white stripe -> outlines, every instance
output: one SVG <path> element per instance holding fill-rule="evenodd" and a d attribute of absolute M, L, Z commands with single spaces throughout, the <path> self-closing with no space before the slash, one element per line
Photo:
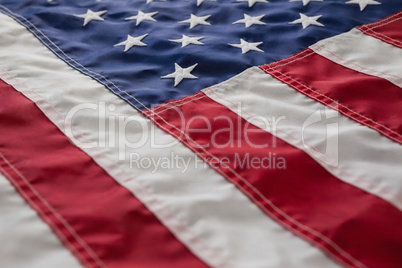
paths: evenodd
<path fill-rule="evenodd" d="M 235 187 L 193 155 L 189 149 L 158 128 L 127 104 L 92 79 L 72 69 L 47 49 L 24 28 L 6 16 L 0 14 L 0 64 L 4 70 L 0 73 L 0 77 L 12 85 L 37 104 L 44 113 L 64 132 L 72 139 L 64 123 L 64 119 L 70 110 L 80 104 L 102 102 L 115 105 L 115 111 L 104 114 L 96 110 L 87 109 L 76 114 L 73 121 L 73 133 L 81 141 L 96 141 L 105 139 L 102 130 L 98 126 L 99 121 L 107 120 L 106 126 L 111 123 L 110 115 L 126 117 L 131 116 L 133 122 L 127 126 L 126 131 L 132 141 L 139 140 L 147 129 L 153 128 L 154 140 L 159 144 L 175 143 L 167 148 L 155 148 L 149 139 L 145 140 L 143 145 L 136 148 L 128 148 L 125 155 L 138 154 L 144 162 L 142 167 L 137 167 L 136 162 L 130 169 L 130 159 L 118 160 L 119 150 L 114 147 L 100 147 L 82 149 L 87 153 L 114 178 L 138 198 L 185 244 L 198 256 L 213 267 L 338 267 L 317 249 L 285 230 L 267 216 Z M 171 158 L 171 153 L 191 163 L 185 172 L 179 165 L 154 170 L 152 165 L 148 167 L 148 157 L 155 160 Z M 139 125 L 143 124 L 144 130 Z"/>
<path fill-rule="evenodd" d="M 283 140 L 304 151 L 317 160 L 325 168 L 336 177 L 359 188 L 376 195 L 388 201 L 402 210 L 402 184 L 401 175 L 402 147 L 369 128 L 359 124 L 298 92 L 287 85 L 275 79 L 255 66 L 228 81 L 202 91 L 215 101 L 227 107 L 251 123 L 270 132 Z M 314 117 L 323 119 L 318 111 L 324 111 L 327 118 L 332 118 L 334 125 L 327 125 L 336 131 L 329 131 L 324 120 L 310 124 L 308 120 Z M 302 133 L 304 123 L 306 124 L 303 140 Z M 275 120 L 279 120 L 275 128 L 273 127 Z M 327 154 L 319 153 L 327 150 Z"/>
<path fill-rule="evenodd" d="M 52 267 L 70 268 L 75 267 L 82 267 L 75 258 L 61 243 L 49 227 L 42 220 L 29 206 L 15 190 L 6 178 L 0 174 L 0 267 L 24 268 L 29 267 L 35 268 Z"/>
<path fill-rule="evenodd" d="M 378 39 L 367 35 L 356 29 L 354 29 L 349 32 L 330 38 L 321 41 L 311 46 L 310 48 L 320 55 L 336 63 L 356 71 L 385 79 L 402 88 L 402 50 L 394 46 L 384 42 Z"/>

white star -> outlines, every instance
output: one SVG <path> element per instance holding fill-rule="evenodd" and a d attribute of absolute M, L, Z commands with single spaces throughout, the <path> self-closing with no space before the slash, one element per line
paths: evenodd
<path fill-rule="evenodd" d="M 305 15 L 301 13 L 299 13 L 300 15 L 300 19 L 298 19 L 292 22 L 289 22 L 289 24 L 294 24 L 301 23 L 303 27 L 303 29 L 307 28 L 308 26 L 313 25 L 324 27 L 324 25 L 317 21 L 318 19 L 322 17 L 322 15 L 315 16 L 311 16 L 311 17 Z"/>
<path fill-rule="evenodd" d="M 82 14 L 74 15 L 75 17 L 84 18 L 84 21 L 83 26 L 86 26 L 90 21 L 95 20 L 100 21 L 104 21 L 104 20 L 101 16 L 108 11 L 106 10 L 95 12 L 94 12 L 91 10 L 89 8 L 85 14 Z"/>
<path fill-rule="evenodd" d="M 189 19 L 178 22 L 181 23 L 189 23 L 190 25 L 190 29 L 191 29 L 200 24 L 201 25 L 212 25 L 208 22 L 205 21 L 212 15 L 209 15 L 198 17 L 192 14 L 191 13 L 191 17 Z"/>
<path fill-rule="evenodd" d="M 136 37 L 131 37 L 133 36 L 128 35 L 126 41 L 119 43 L 113 46 L 125 46 L 124 52 L 128 51 L 131 47 L 136 46 L 146 46 L 146 44 L 141 41 L 144 38 L 149 34 L 144 34 L 144 35 Z"/>
<path fill-rule="evenodd" d="M 199 6 L 204 2 L 207 0 L 197 0 L 197 6 Z M 208 0 L 211 2 L 216 2 L 216 0 Z M 190 1 L 188 0 L 187 0 L 185 1 Z"/>
<path fill-rule="evenodd" d="M 301 1 L 303 2 L 303 6 L 304 6 L 308 5 L 311 1 L 315 1 L 322 2 L 325 0 L 290 0 L 290 2 L 294 2 Z"/>
<path fill-rule="evenodd" d="M 191 37 L 184 35 L 183 34 L 181 39 L 170 39 L 169 41 L 178 43 L 182 43 L 182 47 L 185 47 L 190 44 L 200 45 L 204 45 L 201 41 L 198 41 L 204 37 Z"/>
<path fill-rule="evenodd" d="M 266 25 L 266 23 L 259 21 L 266 15 L 255 16 L 255 17 L 247 15 L 249 14 L 244 14 L 244 19 L 236 20 L 238 21 L 233 22 L 233 24 L 244 23 L 246 28 L 247 28 L 253 25 L 253 24 L 262 25 Z"/>
<path fill-rule="evenodd" d="M 136 20 L 136 26 L 138 26 L 141 22 L 145 20 L 153 21 L 157 22 L 156 21 L 152 16 L 156 15 L 159 12 L 155 12 L 145 13 L 141 11 L 138 11 L 137 15 L 126 18 L 124 19 L 127 20 Z"/>
<path fill-rule="evenodd" d="M 147 4 L 151 3 L 152 2 L 154 1 L 152 0 L 147 0 L 146 3 Z M 162 1 L 167 1 L 165 0 L 159 0 Z"/>
<path fill-rule="evenodd" d="M 199 6 L 206 0 L 197 0 L 197 6 Z"/>
<path fill-rule="evenodd" d="M 367 6 L 368 5 L 380 5 L 381 3 L 377 1 L 371 0 L 351 0 L 345 3 L 348 4 L 359 4 L 360 10 L 363 11 Z"/>
<path fill-rule="evenodd" d="M 268 3 L 268 1 L 266 0 L 237 0 L 237 2 L 248 2 L 249 6 L 250 7 L 251 7 L 257 2 Z"/>
<path fill-rule="evenodd" d="M 175 65 L 175 72 L 172 73 L 165 76 L 160 77 L 163 78 L 174 78 L 175 82 L 174 87 L 175 87 L 184 79 L 196 79 L 199 78 L 191 74 L 192 70 L 199 64 L 195 64 L 187 68 L 183 68 L 179 65 L 176 62 Z"/>
<path fill-rule="evenodd" d="M 229 44 L 229 45 L 237 48 L 241 48 L 242 52 L 243 55 L 251 50 L 252 50 L 260 52 L 264 52 L 264 51 L 256 47 L 262 44 L 264 42 L 256 42 L 254 43 L 248 42 L 242 39 L 240 39 L 240 44 Z"/>

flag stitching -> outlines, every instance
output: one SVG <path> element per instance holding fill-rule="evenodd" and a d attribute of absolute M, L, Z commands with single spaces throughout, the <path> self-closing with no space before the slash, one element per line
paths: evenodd
<path fill-rule="evenodd" d="M 61 215 L 57 213 L 55 209 L 42 197 L 28 181 L 22 173 L 14 166 L 10 163 L 4 155 L 0 151 L 0 157 L 6 165 L 8 165 L 22 180 L 24 184 L 30 188 L 32 193 L 36 196 L 43 205 L 48 208 L 52 215 L 59 219 L 62 224 L 66 229 L 82 247 L 91 257 L 99 267 L 106 267 L 105 265 L 86 243 L 80 237 L 75 231 Z M 9 179 L 13 181 L 13 183 L 20 191 L 25 196 L 28 203 L 37 208 L 36 210 L 42 217 L 47 218 L 54 228 L 51 230 L 56 230 L 61 240 L 65 242 L 70 249 L 76 249 L 73 251 L 77 253 L 81 256 L 78 256 L 80 260 L 89 265 L 88 261 L 86 259 L 82 254 L 81 249 L 71 243 L 65 236 L 62 231 L 58 228 L 56 223 L 45 215 L 45 214 L 35 203 L 29 196 L 18 184 L 12 176 L 1 167 L 0 168 L 3 174 L 7 174 Z"/>
<path fill-rule="evenodd" d="M 273 70 L 279 73 L 279 75 L 272 72 L 266 71 L 273 75 L 279 80 L 291 86 L 291 83 L 284 80 L 281 75 L 299 84 L 306 89 L 306 90 L 300 89 L 300 92 L 319 102 L 324 104 L 343 114 L 348 117 L 349 117 L 348 113 L 336 107 L 330 106 L 331 103 L 335 103 L 340 106 L 350 111 L 359 115 L 365 119 L 374 123 L 367 123 L 353 116 L 350 116 L 356 121 L 362 124 L 375 129 L 382 134 L 392 140 L 398 143 L 402 143 L 398 139 L 375 126 L 378 125 L 393 133 L 398 137 L 402 137 L 401 135 L 376 122 L 354 111 L 330 98 L 325 95 L 320 93 L 313 90 L 309 87 L 290 77 L 277 70 Z M 315 93 L 324 97 L 324 99 L 322 100 L 310 94 L 307 90 L 311 90 L 314 94 Z"/>
<path fill-rule="evenodd" d="M 217 259 L 220 264 L 219 268 L 220 267 L 228 267 L 225 260 L 218 254 L 216 250 L 212 250 L 195 234 L 188 229 L 186 224 L 181 221 L 177 216 L 166 208 L 166 206 L 163 206 L 164 214 L 162 218 L 166 220 L 171 218 L 174 222 L 175 229 L 180 229 L 183 234 L 189 234 L 190 238 L 192 244 L 197 244 L 198 250 L 202 251 L 206 255 L 210 255 L 210 259 Z M 0 66 L 0 77 L 5 73 L 9 79 L 15 81 L 15 85 L 19 84 L 19 88 L 23 88 L 25 92 L 27 92 L 35 97 L 35 103 L 42 102 L 45 106 L 44 108 L 42 105 L 41 109 L 47 110 L 51 114 L 57 118 L 54 119 L 60 123 L 55 125 L 59 126 L 63 125 L 64 121 L 63 117 L 49 101 L 45 98 L 31 89 L 17 78 L 5 70 Z M 140 184 L 136 183 L 137 187 L 135 188 L 148 198 L 148 202 L 151 202 L 155 204 L 160 203 Z M 75 131 L 76 135 L 85 139 L 85 135 L 83 135 L 80 131 L 76 129 Z M 108 163 L 113 165 L 116 167 L 110 167 L 113 169 L 117 169 L 115 161 L 111 161 L 107 159 Z M 131 177 L 129 175 L 125 174 L 127 177 Z M 47 109 L 48 106 L 51 110 Z M 62 133 L 64 131 L 61 129 Z"/>
<path fill-rule="evenodd" d="M 256 116 L 243 109 L 229 100 L 225 98 L 211 88 L 208 89 L 208 94 L 212 94 L 219 98 L 228 103 L 228 108 L 230 104 L 235 109 L 241 112 L 241 114 L 246 114 L 251 117 Z M 357 177 L 357 179 L 349 180 L 359 184 L 361 182 L 368 186 L 366 187 L 369 189 L 378 189 L 379 184 L 366 179 L 363 177 Z M 381 194 L 388 195 L 394 193 L 387 187 L 381 187 L 381 189 L 375 191 Z M 281 133 L 285 135 L 290 138 L 290 139 L 299 143 L 297 138 L 281 129 L 277 128 L 276 131 Z M 350 178 L 356 178 L 356 176 L 353 176 L 347 171 L 338 167 L 339 170 L 341 170 L 341 173 Z M 392 199 L 402 206 L 402 197 L 398 195 Z M 319 149 L 314 146 L 309 147 L 318 151 Z M 320 160 L 327 161 L 324 155 Z M 253 125 L 261 129 L 261 128 L 251 122 L 252 126 Z M 272 133 L 268 129 L 267 132 Z M 248 121 L 250 120 L 245 119 Z"/>
<path fill-rule="evenodd" d="M 363 28 L 360 28 L 363 32 L 373 36 L 377 38 L 393 45 L 400 48 L 402 47 L 402 42 L 401 42 L 390 37 L 373 30 L 369 28 L 361 27 Z"/>
<path fill-rule="evenodd" d="M 189 137 L 183 132 L 174 126 L 165 121 L 163 118 L 157 115 L 163 122 L 172 127 L 185 136 L 191 142 L 196 145 L 208 155 L 218 162 L 221 166 L 226 168 L 230 172 L 238 178 L 244 183 L 274 210 L 299 228 L 308 232 L 312 235 L 322 240 L 326 244 L 331 247 L 341 255 L 359 267 L 366 267 L 344 251 L 333 241 L 324 235 L 300 223 L 277 207 L 259 191 L 238 173 L 224 163 L 218 158 L 206 150 L 200 145 Z M 148 115 L 147 117 L 162 129 L 173 136 L 184 144 L 219 173 L 235 185 L 265 212 L 279 222 L 286 226 L 292 231 L 304 237 L 309 241 L 314 240 L 313 238 L 306 236 L 294 227 L 280 219 L 268 210 L 242 186 L 224 173 L 213 163 L 201 154 L 201 153 L 182 138 L 178 136 L 163 126 L 153 118 Z M 330 252 L 326 248 L 315 242 L 314 244 L 318 246 L 342 262 L 337 256 Z"/>
<path fill-rule="evenodd" d="M 316 53 L 313 51 L 306 55 L 285 64 L 272 67 L 269 65 L 264 65 L 259 67 L 269 74 L 273 75 L 279 80 L 291 86 L 302 93 L 307 95 L 312 98 L 324 104 L 329 105 L 328 100 L 332 103 L 334 103 L 359 116 L 370 122 L 365 122 L 360 120 L 354 116 L 350 115 L 342 110 L 334 107 L 330 107 L 340 112 L 346 116 L 351 117 L 358 122 L 364 125 L 369 126 L 375 129 L 381 133 L 385 136 L 399 143 L 402 143 L 398 139 L 402 137 L 402 135 L 375 121 L 349 108 L 341 103 L 339 103 L 331 98 L 322 93 L 316 91 L 299 81 L 293 78 L 286 75 L 280 71 L 275 69 L 280 66 L 285 66 L 291 63 L 306 58 Z M 324 97 L 324 100 L 321 100 L 315 97 L 314 97 L 305 90 L 301 89 L 297 86 L 293 86 L 290 82 L 286 82 L 281 76 L 287 78 L 300 85 L 306 89 L 311 91 L 314 93 Z M 377 127 L 376 125 L 381 127 L 395 135 L 396 137 L 385 132 Z M 274 72 L 278 72 L 280 75 L 275 75 Z M 305 53 L 309 50 L 307 49 L 303 51 Z"/>
<path fill-rule="evenodd" d="M 391 23 L 399 20 L 402 19 L 402 17 L 399 17 L 402 13 L 402 12 L 399 12 L 383 20 L 373 23 L 360 26 L 358 29 L 365 33 L 366 33 L 386 42 L 391 44 L 397 47 L 402 48 L 402 42 L 398 40 L 396 40 L 391 37 L 385 35 L 373 30 L 379 27 L 387 25 Z M 399 18 L 394 19 L 394 17 L 397 17 Z"/>
<path fill-rule="evenodd" d="M 314 51 L 317 47 L 318 52 L 322 50 L 328 53 L 342 61 L 346 64 L 351 64 L 357 67 L 363 71 L 358 71 L 364 74 L 364 71 L 368 72 L 367 73 L 371 72 L 384 75 L 384 76 L 388 76 L 396 78 L 398 83 L 402 83 L 402 77 L 384 72 L 373 70 L 370 69 L 362 66 L 353 60 L 347 60 L 338 55 L 331 51 L 325 48 L 325 46 L 322 46 L 318 44 L 314 45 Z M 343 66 L 347 68 L 349 67 L 342 65 Z"/>
<path fill-rule="evenodd" d="M 151 113 L 152 114 L 158 115 L 159 114 L 165 111 L 172 109 L 176 107 L 179 107 L 191 102 L 207 97 L 208 96 L 204 95 L 202 96 L 197 98 L 193 98 L 190 100 L 186 102 L 178 104 L 172 105 L 170 106 L 172 107 L 169 107 L 161 111 L 159 111 Z"/>
<path fill-rule="evenodd" d="M 182 101 L 187 99 L 190 98 L 200 95 L 202 92 L 200 91 L 195 94 L 187 96 L 183 98 L 176 100 L 172 100 L 165 103 L 160 104 L 153 108 L 153 110 L 154 112 L 161 109 L 162 108 L 166 106 L 170 106 L 171 103 L 175 103 L 182 102 Z"/>
<path fill-rule="evenodd" d="M 68 240 L 53 221 L 43 212 L 42 211 L 29 196 L 29 195 L 25 193 L 25 191 L 21 188 L 13 177 L 5 170 L 0 166 L 0 171 L 11 183 L 26 201 L 34 210 L 38 213 L 45 223 L 47 223 L 56 234 L 57 236 L 67 248 L 71 250 L 74 254 L 82 263 L 85 267 L 92 267 L 92 266 L 75 246 L 71 243 Z"/>

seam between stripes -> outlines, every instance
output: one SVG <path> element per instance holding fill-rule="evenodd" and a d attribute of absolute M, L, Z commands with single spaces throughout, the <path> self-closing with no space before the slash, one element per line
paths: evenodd
<path fill-rule="evenodd" d="M 307 89 L 311 90 L 311 91 L 328 99 L 336 103 L 340 106 L 353 113 L 360 116 L 368 121 L 369 121 L 377 125 L 382 127 L 395 135 L 401 139 L 402 135 L 375 121 L 349 108 L 341 103 L 339 103 L 326 95 L 316 91 L 299 81 L 282 73 L 281 71 L 277 70 L 276 71 L 276 67 L 283 66 L 285 66 L 289 64 L 305 58 L 310 56 L 315 53 L 312 49 L 312 52 L 311 52 L 304 56 L 287 63 L 280 65 L 272 67 L 268 65 L 263 65 L 259 67 L 265 72 L 269 72 L 269 70 L 275 71 L 288 78 Z M 400 141 L 381 130 L 377 128 L 376 129 L 376 130 L 391 139 L 399 143 L 400 143 Z M 369 123 L 365 123 L 358 119 L 354 117 L 353 117 L 355 120 L 364 125 L 369 125 Z M 306 93 L 309 97 L 313 97 L 312 96 L 304 91 L 302 92 Z M 315 98 L 314 99 L 322 103 L 323 102 Z M 303 51 L 305 54 L 308 50 L 307 49 Z M 280 79 L 283 82 L 287 84 L 286 82 Z M 330 107 L 334 109 L 336 108 L 332 107 Z M 340 110 L 337 111 L 341 112 Z M 328 106 L 326 103 L 325 104 Z"/>
<path fill-rule="evenodd" d="M 24 201 L 28 203 L 42 219 L 46 224 L 50 225 L 51 229 L 68 249 L 72 251 L 73 255 L 75 255 L 82 263 L 86 267 L 92 267 L 92 266 L 81 253 L 65 236 L 62 231 L 60 231 L 56 224 L 41 210 L 29 196 L 29 195 L 24 192 L 13 177 L 2 167 L 0 165 L 0 172 L 7 178 L 18 193 L 20 195 L 24 198 Z"/>
<path fill-rule="evenodd" d="M 402 84 L 402 77 L 387 73 L 370 69 L 362 66 L 358 63 L 353 60 L 347 60 L 338 55 L 322 46 L 318 44 L 312 46 L 315 48 L 313 49 L 319 56 L 320 54 L 316 51 L 320 51 L 322 50 L 329 53 L 330 54 L 334 57 L 337 58 L 343 62 L 343 63 L 339 65 L 364 74 L 381 78 L 382 77 L 380 77 L 376 75 L 374 73 L 395 78 L 397 79 L 397 84 Z M 353 66 L 353 65 L 360 69 L 361 70 L 358 70 L 352 69 L 348 67 L 349 64 Z M 328 59 L 337 64 L 339 64 L 338 63 L 330 59 Z"/>
<path fill-rule="evenodd" d="M 231 101 L 227 99 L 221 95 L 211 88 L 210 87 L 207 91 L 214 95 L 218 98 L 221 99 L 226 102 L 234 108 L 241 112 L 243 115 L 243 113 L 248 115 L 250 117 L 248 118 L 238 115 L 242 118 L 251 124 L 260 129 L 271 134 L 277 138 L 282 139 L 270 131 L 261 127 L 254 123 L 250 122 L 251 121 L 249 118 L 252 118 L 256 116 L 256 115 L 251 113 L 246 110 L 245 110 Z M 296 137 L 291 134 L 284 131 L 282 129 L 276 128 L 276 130 L 293 140 L 295 141 L 298 140 Z M 329 159 L 327 159 L 324 155 L 323 159 L 316 158 L 322 161 L 329 161 Z M 320 149 L 315 146 L 310 146 L 310 148 L 315 149 L 317 152 Z M 221 88 L 228 89 L 226 85 Z M 288 142 L 284 140 L 287 144 Z M 228 108 L 231 110 L 229 107 Z"/>
<path fill-rule="evenodd" d="M 289 85 L 288 82 L 284 81 L 285 80 L 279 76 L 283 76 L 294 81 L 312 92 L 322 96 L 327 99 L 339 105 L 352 112 L 354 111 L 347 108 L 347 107 L 328 97 L 313 90 L 307 86 L 277 70 L 273 70 L 279 73 L 281 75 L 276 75 L 272 73 L 269 73 L 279 80 L 284 83 Z M 384 131 L 379 129 L 374 125 L 374 126 L 369 123 L 365 123 L 365 122 L 355 117 L 352 117 L 352 119 L 362 124 L 363 125 L 374 128 L 374 129 L 390 139 L 398 143 L 402 143 L 398 139 L 385 132 Z M 330 105 L 323 100 L 321 100 L 314 96 L 304 90 L 303 89 L 302 93 L 319 102 L 341 113 L 350 118 L 350 116 L 345 112 L 340 109 L 337 108 Z M 373 123 L 381 126 L 383 125 L 376 123 L 374 120 Z M 402 137 L 401 135 L 397 134 L 398 137 Z M 364 116 L 361 117 L 365 118 Z"/>
<path fill-rule="evenodd" d="M 216 250 L 211 250 L 207 244 L 203 243 L 201 239 L 188 228 L 175 214 L 168 209 L 166 205 L 163 205 L 163 217 L 158 213 L 156 213 L 157 216 L 170 222 L 168 219 L 172 219 L 176 223 L 173 224 L 176 230 L 181 230 L 180 233 L 189 234 L 191 238 L 186 240 L 193 241 L 189 244 L 197 245 L 197 250 L 203 252 L 202 255 L 209 255 L 213 259 L 217 259 L 220 264 L 216 267 L 229 267 L 225 259 L 216 254 Z M 62 122 L 64 121 L 63 117 L 51 103 L 45 98 L 31 89 L 17 78 L 6 70 L 0 65 L 0 79 L 2 74 L 6 73 L 15 83 L 17 85 L 30 94 L 35 95 L 43 104 L 41 105 L 36 101 L 33 102 L 38 105 L 43 109 L 55 116 L 57 121 Z M 133 180 L 129 180 L 135 183 L 135 187 L 136 191 L 140 192 L 148 197 L 148 202 L 156 204 L 165 204 L 162 202 L 160 202 L 139 183 Z M 106 158 L 108 163 L 108 167 L 111 164 L 110 168 L 114 170 L 118 169 L 112 165 L 117 165 L 115 161 L 111 161 L 108 157 L 104 157 Z M 81 138 L 86 140 L 85 135 L 82 134 L 80 130 L 75 129 L 75 134 L 77 138 Z M 126 173 L 124 174 L 127 178 L 131 178 L 131 176 L 125 172 L 120 170 L 120 171 Z M 115 179 L 122 187 L 127 188 L 126 186 Z M 62 132 L 65 135 L 63 130 L 59 126 L 58 124 L 55 124 Z M 70 128 L 73 129 L 73 125 L 69 125 Z M 82 150 L 81 148 L 71 143 L 75 146 Z M 91 155 L 88 156 L 95 160 Z M 109 174 L 103 167 L 102 168 Z M 51 111 L 48 110 L 49 107 Z M 115 176 L 110 176 L 113 178 Z M 143 201 L 140 199 L 141 203 Z"/>
<path fill-rule="evenodd" d="M 175 100 L 168 101 L 164 103 L 158 105 L 151 109 L 155 112 L 163 107 L 172 105 L 171 104 L 171 103 L 175 103 L 182 102 L 182 101 L 187 99 L 193 97 L 197 96 L 201 94 L 201 91 L 198 92 L 192 95 L 186 96 L 186 97 Z M 145 112 L 144 110 L 143 112 Z"/>
<path fill-rule="evenodd" d="M 310 56 L 316 52 L 313 51 L 309 53 L 308 54 L 289 62 L 282 65 L 278 65 L 273 67 L 271 67 L 267 65 L 260 66 L 264 71 L 271 70 L 279 72 L 279 73 L 295 82 L 312 91 L 324 97 L 325 97 L 334 102 L 337 102 L 324 94 L 317 92 L 311 88 L 296 80 L 288 76 L 284 75 L 281 71 L 277 70 L 276 69 L 276 68 L 281 66 L 285 66 L 289 64 L 305 58 Z M 397 136 L 401 136 L 402 137 L 399 133 L 395 132 L 394 131 L 371 119 L 366 117 L 355 111 L 340 103 L 337 104 L 352 112 L 357 114 L 366 119 L 383 127 L 391 132 L 395 133 Z M 307 51 L 305 49 L 304 53 Z M 285 82 L 281 80 L 282 82 L 287 83 Z"/>
<path fill-rule="evenodd" d="M 180 103 L 175 105 L 171 105 L 171 107 L 169 107 L 163 110 L 155 112 L 150 113 L 153 114 L 157 115 L 163 112 L 174 108 L 179 107 L 191 102 L 207 97 L 208 96 L 204 95 L 203 96 L 196 98 L 191 98 L 190 100 L 183 103 Z M 190 95 L 193 97 L 196 95 Z M 201 90 L 200 92 L 202 92 Z M 181 101 L 183 101 L 182 99 Z M 166 105 L 168 105 L 167 103 Z"/>
<path fill-rule="evenodd" d="M 332 246 L 330 247 L 346 259 L 358 267 L 366 267 L 366 266 L 341 249 L 338 245 L 329 238 L 322 234 L 305 226 L 294 219 L 277 207 L 268 199 L 263 195 L 236 172 L 229 167 L 218 158 L 208 152 L 205 152 L 218 162 L 221 166 L 226 168 L 230 172 L 242 181 L 275 211 L 287 220 L 302 230 L 296 229 L 271 212 L 247 190 L 237 182 L 227 175 L 204 156 L 196 149 L 183 139 L 164 127 L 160 123 L 153 119 L 150 119 L 158 126 L 181 142 L 209 165 L 213 169 L 233 184 L 239 189 L 263 211 L 281 225 L 290 231 L 295 233 L 323 250 L 326 252 L 339 262 L 344 264 L 348 267 L 352 267 L 350 265 L 341 259 L 335 254 L 331 252 L 326 248 L 321 246 L 321 244 L 317 242 L 312 238 L 302 233 L 303 230 L 309 233 L 314 237 L 318 238 L 326 244 Z M 190 138 L 191 142 L 201 147 L 201 146 Z"/>
<path fill-rule="evenodd" d="M 377 38 L 386 42 L 389 43 L 389 42 L 394 45 L 398 47 L 402 45 L 402 42 L 391 37 L 381 33 L 373 30 L 372 28 L 364 27 L 363 26 L 360 28 L 363 32 L 364 33 L 377 37 Z M 371 32 L 371 34 L 369 33 L 367 32 Z"/>
<path fill-rule="evenodd" d="M 285 66 L 294 62 L 296 62 L 309 56 L 310 56 L 315 53 L 313 50 L 310 50 L 310 52 L 308 54 L 309 49 L 307 48 L 296 54 L 295 55 L 284 59 L 267 65 L 261 65 L 260 68 L 264 68 L 275 69 L 278 67 L 280 67 Z M 289 60 L 293 58 L 295 59 L 293 60 Z M 283 61 L 283 65 L 278 63 L 282 63 Z M 331 42 L 336 42 L 335 40 Z M 302 55 L 305 54 L 307 55 Z"/>
<path fill-rule="evenodd" d="M 86 267 L 93 267 L 91 263 L 89 263 L 86 259 L 76 247 L 67 239 L 63 233 L 51 219 L 41 210 L 29 196 L 29 195 L 24 192 L 13 177 L 2 167 L 0 165 L 0 172 L 8 179 L 19 195 L 23 197 L 24 201 L 28 203 L 28 205 L 32 207 L 39 216 L 51 229 L 51 231 L 55 233 L 58 239 L 60 239 L 64 246 L 71 251 L 73 255 L 77 257 L 82 264 Z"/>
<path fill-rule="evenodd" d="M 402 14 L 402 12 L 399 12 L 381 21 L 374 23 L 363 25 L 357 28 L 360 30 L 364 33 L 366 33 L 386 42 L 391 44 L 397 47 L 402 48 L 402 42 L 391 37 L 383 34 L 376 31 L 374 31 L 374 29 L 387 25 L 391 23 L 402 19 L 402 17 L 398 17 L 398 16 Z M 397 17 L 396 19 L 392 18 Z"/>
<path fill-rule="evenodd" d="M 379 184 L 366 179 L 360 176 L 356 177 L 347 171 L 338 167 L 339 170 L 341 170 L 341 173 L 350 178 L 357 178 L 348 182 L 354 182 L 358 184 L 362 182 L 367 185 L 368 185 L 367 189 L 370 190 L 376 189 Z M 207 91 L 226 102 L 227 102 L 236 109 L 241 111 L 241 112 L 250 116 L 252 119 L 255 115 L 245 110 L 237 105 L 231 101 L 227 99 L 218 93 L 211 87 L 204 91 Z M 374 191 L 379 194 L 383 194 L 389 196 L 390 194 L 395 195 L 388 187 L 383 187 L 378 190 Z M 282 130 L 277 128 L 276 130 L 288 137 L 292 140 L 298 143 L 298 139 L 293 135 Z M 266 130 L 251 122 L 247 119 L 242 116 L 240 116 L 244 119 L 249 122 L 253 125 L 265 131 L 270 133 L 280 139 L 282 139 L 270 131 Z M 397 204 L 402 206 L 402 197 L 396 194 L 396 198 L 393 199 Z M 221 88 L 228 89 L 228 86 L 221 86 Z M 318 150 L 314 145 L 310 148 Z M 318 160 L 325 161 L 328 159 L 323 158 Z M 309 157 L 316 158 L 311 156 Z"/>
<path fill-rule="evenodd" d="M 0 152 L 0 157 L 6 165 L 7 165 L 20 177 L 23 182 L 39 200 L 52 214 L 54 216 L 59 219 L 62 224 L 66 229 L 73 237 L 91 257 L 94 260 L 98 267 L 106 267 L 106 266 L 85 242 L 80 237 L 62 216 L 56 212 L 56 211 L 36 190 L 19 170 L 9 162 L 5 156 Z M 87 266 L 91 265 L 82 254 L 80 249 L 73 245 L 63 233 L 51 219 L 47 217 L 45 212 L 43 212 L 22 188 L 18 184 L 13 177 L 0 166 L 0 170 L 13 182 L 13 184 L 25 198 L 25 199 L 30 205 L 34 207 L 35 211 L 41 215 L 44 221 L 53 226 L 52 230 L 54 230 L 57 235 L 67 246 L 71 250 L 76 253 L 75 255 L 81 260 Z M 80 254 L 78 257 L 76 254 Z"/>
<path fill-rule="evenodd" d="M 332 247 L 336 251 L 341 255 L 359 267 L 365 267 L 365 266 L 346 252 L 341 249 L 338 245 L 329 238 L 322 234 L 314 230 L 313 230 L 297 221 L 277 207 L 257 189 L 252 185 L 244 178 L 234 170 L 230 167 L 225 164 L 226 163 L 221 162 L 219 158 L 207 151 L 200 145 L 179 129 L 167 122 L 161 117 L 157 115 L 164 123 L 172 127 L 182 134 L 184 134 L 180 137 L 163 126 L 151 116 L 148 115 L 146 116 L 161 128 L 179 140 L 195 153 L 221 175 L 234 184 L 255 203 L 258 204 L 261 209 L 276 220 L 284 225 L 288 225 L 289 229 L 294 231 L 300 235 L 306 237 L 301 233 L 291 226 L 283 221 L 279 219 L 270 212 L 256 199 L 245 189 L 230 177 L 224 173 L 209 160 L 204 157 L 201 153 L 182 138 L 183 135 L 191 142 L 199 147 L 206 154 L 210 156 L 215 160 L 223 167 L 224 167 L 244 183 L 271 207 L 275 211 L 294 224 L 299 227 L 299 228 L 308 232 L 312 235 L 320 239 Z M 310 241 L 311 241 L 311 238 L 304 238 Z M 345 261 L 340 261 L 343 263 Z"/>
<path fill-rule="evenodd" d="M 363 27 L 359 29 L 364 33 L 368 35 L 374 36 L 374 37 L 379 39 L 387 43 L 389 43 L 399 48 L 402 48 L 402 42 L 399 41 L 383 34 L 375 31 L 369 28 L 363 28 Z"/>

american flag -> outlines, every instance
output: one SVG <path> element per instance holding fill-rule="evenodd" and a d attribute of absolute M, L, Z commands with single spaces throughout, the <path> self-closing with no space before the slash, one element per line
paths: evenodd
<path fill-rule="evenodd" d="M 280 268 L 365 267 L 402 267 L 402 147 L 402 2 L 395 0 L 118 0 L 0 0 L 0 267 L 176 267 Z"/>

